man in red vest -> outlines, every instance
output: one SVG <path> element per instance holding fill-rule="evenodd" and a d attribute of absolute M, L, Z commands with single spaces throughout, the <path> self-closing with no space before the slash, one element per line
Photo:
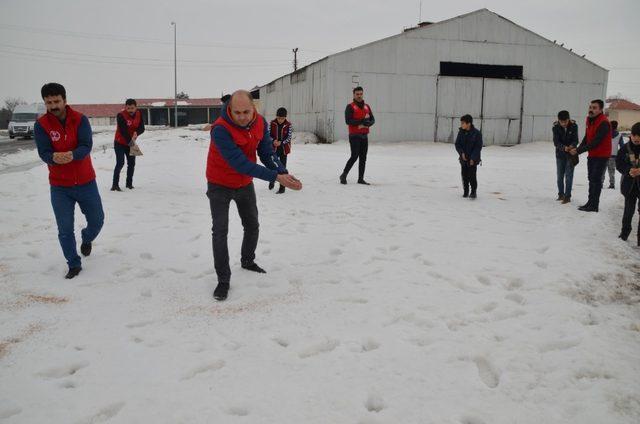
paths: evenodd
<path fill-rule="evenodd" d="M 212 216 L 212 241 L 214 261 L 218 283 L 213 295 L 216 300 L 225 300 L 228 294 L 231 274 L 227 241 L 230 202 L 235 200 L 244 231 L 241 251 L 241 268 L 260 273 L 267 273 L 254 262 L 259 233 L 258 213 L 253 178 L 257 178 L 270 182 L 279 182 L 282 186 L 297 190 L 302 188 L 301 182 L 287 172 L 274 152 L 267 122 L 255 109 L 251 95 L 248 91 L 240 90 L 235 92 L 221 110 L 221 116 L 213 123 L 211 131 L 211 141 L 208 155 L 206 173 L 208 184 L 207 195 L 209 199 Z M 256 156 L 259 156 L 264 166 L 256 164 Z"/>
<path fill-rule="evenodd" d="M 141 113 L 137 108 L 137 102 L 131 98 L 126 100 L 125 109 L 118 113 L 117 118 L 117 126 L 115 134 L 114 147 L 116 158 L 116 165 L 114 171 L 111 191 L 122 191 L 119 186 L 120 173 L 124 165 L 125 157 L 127 162 L 127 169 L 126 188 L 133 189 L 132 181 L 135 168 L 136 157 L 130 154 L 130 147 L 135 143 L 137 139 L 145 130 L 144 124 Z"/>
<path fill-rule="evenodd" d="M 602 188 L 603 177 L 611 154 L 611 141 L 612 135 L 609 121 L 603 112 L 604 104 L 603 100 L 593 100 L 589 106 L 588 117 L 586 123 L 586 130 L 584 138 L 579 146 L 570 150 L 571 155 L 578 155 L 588 151 L 587 165 L 588 169 L 589 193 L 588 200 L 586 204 L 577 209 L 588 212 L 598 212 L 599 208 L 599 201 Z"/>
<path fill-rule="evenodd" d="M 347 105 L 345 112 L 345 121 L 348 126 L 350 147 L 351 155 L 346 164 L 343 172 L 340 176 L 340 184 L 347 184 L 347 176 L 350 170 L 357 160 L 359 160 L 359 169 L 358 184 L 370 185 L 364 179 L 365 168 L 368 149 L 368 139 L 369 127 L 375 124 L 375 119 L 369 105 L 364 102 L 363 95 L 363 88 L 359 86 L 353 89 L 353 102 Z"/>
<path fill-rule="evenodd" d="M 49 83 L 42 86 L 41 93 L 48 112 L 39 119 L 34 126 L 34 137 L 40 158 L 48 165 L 51 197 L 51 201 L 58 228 L 58 238 L 69 268 L 65 278 L 72 279 L 82 271 L 81 260 L 77 253 L 74 229 L 74 214 L 76 202 L 87 221 L 87 226 L 81 232 L 82 239 L 81 252 L 84 256 L 89 256 L 92 249 L 92 243 L 98 235 L 103 225 L 104 214 L 95 178 L 95 173 L 91 160 L 90 153 L 92 146 L 92 131 L 88 120 L 85 116 L 69 107 L 66 102 L 66 90 L 61 84 Z"/>

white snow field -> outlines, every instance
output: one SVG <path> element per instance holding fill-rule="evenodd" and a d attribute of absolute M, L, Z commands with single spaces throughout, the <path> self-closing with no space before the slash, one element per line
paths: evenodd
<path fill-rule="evenodd" d="M 370 187 L 355 184 L 357 163 L 344 187 L 337 181 L 348 155 L 348 143 L 294 145 L 288 169 L 305 183 L 302 191 L 277 195 L 256 179 L 261 228 L 256 262 L 268 270 L 265 276 L 242 270 L 239 263 L 242 231 L 235 207 L 230 210 L 231 291 L 227 302 L 215 302 L 211 296 L 216 283 L 212 257 L 209 208 L 204 174 L 209 134 L 184 129 L 155 131 L 140 137 L 144 156 L 138 159 L 133 191 L 109 192 L 113 166 L 112 133 L 96 134 L 93 157 L 106 215 L 105 225 L 79 278 L 63 280 L 67 268 L 58 243 L 45 165 L 0 174 L 0 423 L 340 423 L 529 424 L 554 423 L 604 424 L 640 422 L 640 265 L 634 230 L 628 243 L 618 239 L 623 200 L 618 190 L 604 190 L 600 213 L 581 213 L 576 208 L 587 200 L 586 157 L 576 171 L 572 204 L 556 203 L 555 160 L 551 143 L 484 148 L 478 200 L 462 199 L 459 169 L 453 145 L 421 142 L 370 145 L 367 175 Z M 19 152 L 33 163 L 37 153 Z M 76 230 L 85 223 L 76 210 Z"/>

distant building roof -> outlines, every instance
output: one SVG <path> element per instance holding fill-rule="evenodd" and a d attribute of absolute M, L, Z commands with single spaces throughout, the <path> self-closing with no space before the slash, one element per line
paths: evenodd
<path fill-rule="evenodd" d="M 115 117 L 124 107 L 124 103 L 119 104 L 77 104 L 71 105 L 74 109 L 82 113 L 88 117 Z M 201 98 L 197 99 L 178 99 L 178 107 L 209 107 L 220 106 L 221 102 L 219 98 Z M 153 98 L 149 99 L 136 99 L 138 107 L 144 107 L 148 108 L 159 107 L 174 107 L 174 99 Z"/>
<path fill-rule="evenodd" d="M 634 103 L 630 101 L 623 99 L 607 99 L 607 110 L 633 110 L 640 111 L 640 105 Z"/>

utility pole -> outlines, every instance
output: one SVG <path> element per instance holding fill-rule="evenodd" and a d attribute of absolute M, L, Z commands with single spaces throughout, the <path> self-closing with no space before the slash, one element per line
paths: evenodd
<path fill-rule="evenodd" d="M 294 72 L 297 71 L 297 55 L 298 49 L 297 47 L 292 50 L 294 54 L 293 64 Z"/>
<path fill-rule="evenodd" d="M 420 0 L 419 7 L 419 18 L 418 23 L 419 25 L 422 21 L 421 15 L 422 9 L 422 0 Z"/>
<path fill-rule="evenodd" d="M 178 126 L 178 112 L 177 89 L 177 35 L 176 37 L 177 27 L 176 22 L 172 21 L 171 24 L 174 28 L 174 118 L 174 122 L 176 129 Z"/>

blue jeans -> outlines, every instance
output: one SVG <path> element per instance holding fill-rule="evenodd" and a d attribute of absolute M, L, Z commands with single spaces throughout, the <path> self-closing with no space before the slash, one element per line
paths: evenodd
<path fill-rule="evenodd" d="M 81 266 L 81 259 L 77 252 L 74 228 L 74 215 L 76 202 L 87 221 L 87 226 L 81 231 L 82 243 L 90 243 L 97 237 L 103 225 L 104 219 L 104 214 L 98 189 L 95 179 L 91 182 L 83 185 L 69 187 L 51 186 L 51 201 L 58 228 L 58 236 L 61 247 L 68 264 L 69 268 Z"/>
<path fill-rule="evenodd" d="M 564 158 L 556 158 L 557 170 L 557 177 L 558 195 L 563 196 L 567 198 L 571 197 L 573 178 L 574 170 L 574 166 L 570 163 L 568 159 Z"/>

